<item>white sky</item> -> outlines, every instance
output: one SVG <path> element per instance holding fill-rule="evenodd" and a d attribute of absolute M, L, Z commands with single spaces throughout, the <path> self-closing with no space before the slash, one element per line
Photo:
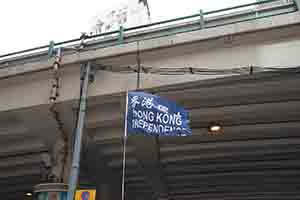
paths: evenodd
<path fill-rule="evenodd" d="M 21 50 L 47 44 L 52 40 L 56 42 L 76 38 L 80 36 L 81 32 L 88 32 L 90 29 L 90 20 L 95 14 L 102 10 L 106 10 L 121 2 L 127 0 L 86 0 L 82 1 L 76 0 L 2 0 L 0 7 L 0 55 L 14 51 Z M 167 19 L 197 13 L 201 8 L 205 11 L 218 9 L 239 4 L 247 3 L 254 0 L 167 0 L 148 0 L 150 8 L 152 21 L 158 21 Z"/>

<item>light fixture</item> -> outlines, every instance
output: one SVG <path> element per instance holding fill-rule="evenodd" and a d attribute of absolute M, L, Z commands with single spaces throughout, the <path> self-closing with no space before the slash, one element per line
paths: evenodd
<path fill-rule="evenodd" d="M 32 196 L 32 193 L 28 192 L 24 195 L 28 196 Z"/>
<path fill-rule="evenodd" d="M 211 123 L 208 129 L 211 134 L 219 134 L 217 133 L 221 132 L 222 128 L 221 124 L 219 123 Z"/>

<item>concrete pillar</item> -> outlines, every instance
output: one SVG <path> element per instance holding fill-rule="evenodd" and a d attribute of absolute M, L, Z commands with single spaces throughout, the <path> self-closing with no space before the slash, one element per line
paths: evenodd
<path fill-rule="evenodd" d="M 63 139 L 59 138 L 50 146 L 50 152 L 46 154 L 42 154 L 43 166 L 43 171 L 42 173 L 43 181 L 57 183 L 67 183 L 67 178 L 69 174 L 69 170 L 70 150 L 66 149 L 67 146 L 65 141 Z"/>
<path fill-rule="evenodd" d="M 52 154 L 51 158 L 52 162 L 51 179 L 56 182 L 61 182 L 63 181 L 64 173 L 64 169 L 66 168 L 65 164 L 66 165 L 68 153 L 66 147 L 66 143 L 62 138 L 58 138 L 53 147 Z"/>

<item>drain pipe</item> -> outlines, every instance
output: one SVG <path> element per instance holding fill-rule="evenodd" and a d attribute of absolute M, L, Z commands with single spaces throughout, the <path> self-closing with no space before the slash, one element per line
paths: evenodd
<path fill-rule="evenodd" d="M 79 105 L 78 118 L 75 135 L 74 151 L 73 156 L 71 170 L 69 180 L 69 186 L 68 191 L 67 200 L 73 200 L 78 180 L 79 171 L 80 165 L 80 158 L 82 143 L 82 139 L 84 124 L 86 113 L 87 94 L 88 92 L 88 85 L 93 81 L 94 77 L 94 72 L 91 68 L 91 64 L 89 61 L 87 64 L 83 64 L 82 66 L 81 75 L 81 93 Z"/>

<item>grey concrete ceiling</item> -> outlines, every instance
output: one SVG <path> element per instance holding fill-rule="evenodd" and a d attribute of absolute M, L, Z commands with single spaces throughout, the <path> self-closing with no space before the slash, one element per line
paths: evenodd
<path fill-rule="evenodd" d="M 129 199 L 215 199 L 299 199 L 300 168 L 300 139 L 299 135 L 300 127 L 300 103 L 299 74 L 279 74 L 270 73 L 251 76 L 242 76 L 195 82 L 151 89 L 150 91 L 174 100 L 184 105 L 191 113 L 193 132 L 193 136 L 182 138 L 169 138 L 165 137 L 153 138 L 129 137 L 128 144 L 126 178 L 126 194 Z M 46 105 L 8 112 L 0 113 L 1 124 L 0 129 L 0 195 L 12 199 L 22 198 L 27 191 L 31 191 L 33 186 L 43 181 L 44 156 L 49 153 L 55 137 L 57 137 L 57 128 Z M 95 185 L 96 182 L 111 183 L 116 188 L 120 189 L 122 158 L 123 111 L 124 107 L 123 101 L 124 93 L 94 97 L 90 99 L 85 132 L 86 136 L 82 158 L 81 184 Z M 58 106 L 62 114 L 64 123 L 68 124 L 67 128 L 71 134 L 74 118 L 74 102 L 65 102 Z M 219 121 L 224 126 L 222 132 L 218 135 L 210 135 L 207 128 L 212 121 Z"/>

